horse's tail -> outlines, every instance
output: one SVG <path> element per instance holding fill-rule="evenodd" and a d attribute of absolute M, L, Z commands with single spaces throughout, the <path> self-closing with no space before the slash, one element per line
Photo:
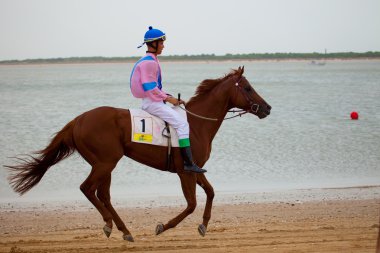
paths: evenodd
<path fill-rule="evenodd" d="M 34 152 L 38 156 L 36 157 L 28 155 L 28 158 L 16 158 L 21 162 L 17 165 L 13 166 L 5 166 L 12 172 L 8 179 L 10 184 L 15 191 L 21 195 L 25 193 L 37 184 L 38 184 L 41 179 L 49 168 L 74 153 L 76 149 L 73 139 L 73 130 L 75 123 L 75 118 L 65 126 L 62 130 L 57 133 L 46 148 L 40 151 Z"/>

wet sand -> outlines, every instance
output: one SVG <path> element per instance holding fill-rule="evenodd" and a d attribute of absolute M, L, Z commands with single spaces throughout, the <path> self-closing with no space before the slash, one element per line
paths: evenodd
<path fill-rule="evenodd" d="M 134 237 L 135 243 L 122 241 L 122 233 L 115 228 L 109 239 L 102 232 L 103 222 L 97 211 L 89 206 L 85 208 L 72 205 L 56 208 L 34 207 L 30 209 L 19 209 L 9 206 L 0 210 L 0 252 L 158 252 L 319 252 L 375 252 L 379 225 L 380 198 L 367 199 L 302 201 L 262 203 L 216 204 L 213 209 L 213 214 L 205 237 L 198 235 L 197 226 L 202 221 L 203 203 L 199 203 L 194 213 L 173 229 L 169 230 L 158 236 L 154 234 L 155 227 L 158 222 L 167 222 L 182 210 L 183 206 L 156 207 L 156 206 L 118 208 L 119 213 Z"/>

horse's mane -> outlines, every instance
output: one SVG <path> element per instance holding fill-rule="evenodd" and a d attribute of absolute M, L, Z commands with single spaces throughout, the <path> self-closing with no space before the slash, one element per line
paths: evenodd
<path fill-rule="evenodd" d="M 216 87 L 219 83 L 223 82 L 232 76 L 238 73 L 238 70 L 232 70 L 232 71 L 224 76 L 217 79 L 206 79 L 201 82 L 197 88 L 195 92 L 195 95 L 187 102 L 190 103 L 196 101 L 203 95 L 208 93 Z"/>

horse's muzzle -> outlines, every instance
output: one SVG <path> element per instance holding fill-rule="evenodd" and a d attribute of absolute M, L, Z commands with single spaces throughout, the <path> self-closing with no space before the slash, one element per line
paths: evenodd
<path fill-rule="evenodd" d="M 258 112 L 257 115 L 260 119 L 267 117 L 267 116 L 271 114 L 270 113 L 272 107 L 269 105 L 265 103 L 264 105 L 260 105 L 257 111 Z"/>

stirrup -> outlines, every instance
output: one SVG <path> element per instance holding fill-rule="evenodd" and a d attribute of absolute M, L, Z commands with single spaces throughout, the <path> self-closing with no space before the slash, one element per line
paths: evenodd
<path fill-rule="evenodd" d="M 189 171 L 197 173 L 203 173 L 207 172 L 207 170 L 197 167 L 199 166 L 193 165 L 184 165 L 184 169 L 185 171 Z"/>

